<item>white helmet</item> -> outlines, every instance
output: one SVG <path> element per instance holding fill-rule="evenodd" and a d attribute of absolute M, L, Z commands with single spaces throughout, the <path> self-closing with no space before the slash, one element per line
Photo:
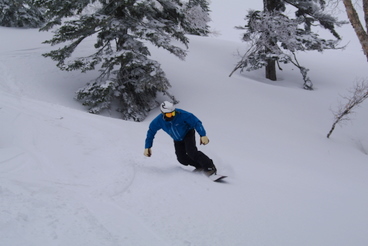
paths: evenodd
<path fill-rule="evenodd" d="M 174 104 L 170 102 L 166 101 L 165 100 L 162 104 L 161 102 L 160 109 L 162 113 L 169 113 L 174 111 L 175 109 Z"/>

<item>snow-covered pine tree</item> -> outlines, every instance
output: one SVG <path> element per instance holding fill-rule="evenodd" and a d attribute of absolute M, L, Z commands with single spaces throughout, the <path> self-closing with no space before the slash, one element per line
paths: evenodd
<path fill-rule="evenodd" d="M 322 0 L 278 0 L 276 5 L 273 0 L 264 11 L 258 11 L 250 10 L 246 16 L 247 24 L 245 27 L 236 27 L 246 31 L 243 37 L 244 41 L 251 43 L 250 47 L 236 66 L 230 76 L 238 69 L 250 71 L 269 66 L 270 60 L 275 61 L 281 70 L 280 63 L 291 63 L 300 69 L 304 82 L 304 88 L 309 90 L 313 89 L 313 85 L 307 73 L 308 69 L 300 65 L 296 57 L 296 52 L 301 51 L 316 50 L 321 52 L 326 49 L 336 49 L 340 38 L 334 27 L 339 26 L 346 23 L 339 21 L 335 18 L 323 12 L 325 2 Z M 312 31 L 312 26 L 320 26 L 329 30 L 336 39 L 324 39 Z M 295 17 L 294 19 L 282 13 L 286 10 L 286 3 L 296 8 Z M 273 5 L 275 10 L 271 11 L 268 8 Z M 265 0 L 266 5 L 271 0 Z"/>
<path fill-rule="evenodd" d="M 210 32 L 208 24 L 211 20 L 209 12 L 210 12 L 209 4 L 208 1 L 204 0 L 190 0 L 186 3 L 185 12 L 186 18 L 188 21 L 187 27 L 185 31 L 190 34 L 202 36 L 207 36 Z"/>
<path fill-rule="evenodd" d="M 187 47 L 188 41 L 184 30 L 189 28 L 190 21 L 186 19 L 184 12 L 185 6 L 180 0 L 84 0 L 37 0 L 39 5 L 47 8 L 52 19 L 42 30 L 48 30 L 56 25 L 58 26 L 53 39 L 44 42 L 52 45 L 67 42 L 64 47 L 50 52 L 44 55 L 56 61 L 59 68 L 67 71 L 79 69 L 83 72 L 95 69 L 99 64 L 101 71 L 100 77 L 77 92 L 77 98 L 90 108 L 90 113 L 98 113 L 105 109 L 115 109 L 122 113 L 122 119 L 131 119 L 135 121 L 140 121 L 144 119 L 150 110 L 158 105 L 155 99 L 158 92 L 168 95 L 174 102 L 175 100 L 168 92 L 170 84 L 158 62 L 148 58 L 150 52 L 145 43 L 149 42 L 167 50 L 183 60 L 187 52 L 183 49 L 172 44 L 172 39 L 176 39 Z M 72 57 L 73 52 L 86 38 L 91 36 L 96 38 L 95 45 L 91 48 L 92 54 L 82 57 Z M 70 19 L 62 19 L 67 16 Z"/>
<path fill-rule="evenodd" d="M 0 0 L 0 26 L 10 27 L 14 27 L 35 28 L 40 27 L 45 21 L 43 10 L 35 7 L 32 0 Z"/>

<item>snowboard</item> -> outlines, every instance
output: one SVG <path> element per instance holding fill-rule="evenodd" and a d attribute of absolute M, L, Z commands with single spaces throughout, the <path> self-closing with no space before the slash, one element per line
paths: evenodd
<path fill-rule="evenodd" d="M 227 176 L 219 174 L 213 174 L 209 176 L 205 175 L 207 177 L 211 180 L 215 182 L 219 182 L 223 181 L 223 178 L 224 180 Z M 202 173 L 204 174 L 203 170 L 201 169 L 197 169 L 193 170 L 193 172 L 198 173 Z"/>
<path fill-rule="evenodd" d="M 209 179 L 215 182 L 221 182 L 228 176 L 217 174 L 213 174 L 207 177 L 209 178 Z"/>

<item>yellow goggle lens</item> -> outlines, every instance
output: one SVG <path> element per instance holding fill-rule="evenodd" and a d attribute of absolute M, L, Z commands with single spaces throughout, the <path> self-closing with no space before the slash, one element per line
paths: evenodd
<path fill-rule="evenodd" d="M 167 113 L 163 114 L 168 118 L 174 117 L 175 115 L 175 111 Z"/>

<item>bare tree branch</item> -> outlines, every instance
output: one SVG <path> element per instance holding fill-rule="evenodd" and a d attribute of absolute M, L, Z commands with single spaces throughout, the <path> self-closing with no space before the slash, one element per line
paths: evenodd
<path fill-rule="evenodd" d="M 342 97 L 348 101 L 345 105 L 340 104 L 338 110 L 334 112 L 333 113 L 335 118 L 335 122 L 333 123 L 332 127 L 327 136 L 328 139 L 334 130 L 336 125 L 344 121 L 350 120 L 349 115 L 353 114 L 354 113 L 353 109 L 360 106 L 360 105 L 364 100 L 368 98 L 368 80 L 366 79 L 361 79 L 357 81 L 356 81 L 354 86 L 352 90 L 350 90 L 351 95 L 350 96 Z"/>

